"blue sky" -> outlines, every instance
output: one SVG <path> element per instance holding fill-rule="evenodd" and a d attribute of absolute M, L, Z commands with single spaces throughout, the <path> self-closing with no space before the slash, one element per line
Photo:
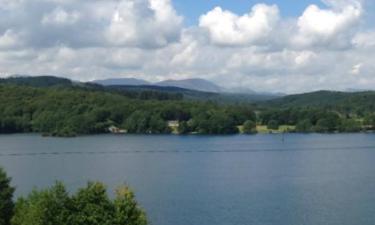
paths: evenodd
<path fill-rule="evenodd" d="M 260 3 L 271 4 L 277 4 L 281 12 L 280 12 L 283 17 L 297 17 L 301 15 L 305 8 L 311 4 L 315 4 L 321 7 L 324 7 L 324 5 L 321 1 L 317 0 L 261 0 L 263 1 L 255 0 L 202 0 L 198 1 L 180 0 L 173 0 L 173 4 L 177 11 L 183 15 L 185 19 L 185 23 L 188 25 L 193 25 L 197 24 L 200 16 L 201 15 L 211 10 L 215 7 L 218 6 L 236 13 L 241 14 L 248 13 L 253 5 Z"/>

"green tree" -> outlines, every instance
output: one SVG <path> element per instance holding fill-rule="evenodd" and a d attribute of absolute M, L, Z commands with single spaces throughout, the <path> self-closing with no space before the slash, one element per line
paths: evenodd
<path fill-rule="evenodd" d="M 181 121 L 180 123 L 179 121 L 178 132 L 180 134 L 187 134 L 192 131 L 191 130 L 191 129 L 188 122 L 186 121 Z"/>
<path fill-rule="evenodd" d="M 361 130 L 362 129 L 361 124 L 360 122 L 355 120 L 356 119 L 343 119 L 340 124 L 339 130 L 342 132 L 357 132 Z"/>
<path fill-rule="evenodd" d="M 278 121 L 274 120 L 270 120 L 267 125 L 267 129 L 273 130 L 277 130 L 279 129 L 279 125 Z"/>
<path fill-rule="evenodd" d="M 246 134 L 252 134 L 257 132 L 256 129 L 256 123 L 250 120 L 247 120 L 243 125 L 243 132 Z"/>
<path fill-rule="evenodd" d="M 13 214 L 14 206 L 14 204 L 12 200 L 13 194 L 15 189 L 10 185 L 11 179 L 10 179 L 2 168 L 0 168 L 0 225 L 10 225 L 10 221 Z"/>
<path fill-rule="evenodd" d="M 71 196 L 67 192 L 63 184 L 57 183 L 52 187 L 40 191 L 35 190 L 25 198 L 19 198 L 16 204 L 15 211 L 12 221 L 12 225 L 104 225 L 147 225 L 147 221 L 145 213 L 138 205 L 135 199 L 134 193 L 130 189 L 126 187 L 119 188 L 116 193 L 116 197 L 113 201 L 108 197 L 106 188 L 102 183 L 96 182 L 90 182 L 85 188 L 79 189 L 77 193 Z M 9 225 L 9 223 L 4 224 Z"/>
<path fill-rule="evenodd" d="M 149 113 L 142 111 L 138 110 L 138 111 L 133 112 L 130 116 L 125 122 L 124 126 L 128 131 L 130 133 L 146 133 L 148 130 L 149 119 L 150 117 Z"/>
<path fill-rule="evenodd" d="M 39 191 L 35 190 L 30 193 L 27 198 L 19 198 L 16 204 L 15 210 L 15 214 L 12 220 L 12 225 L 66 225 L 71 214 L 70 207 L 70 200 L 67 192 L 64 186 L 60 183 L 56 183 L 52 188 Z"/>
<path fill-rule="evenodd" d="M 339 116 L 335 113 L 328 113 L 330 114 L 326 114 L 325 117 L 318 120 L 316 125 L 315 127 L 315 131 L 320 132 L 332 132 L 338 129 L 338 128 L 340 124 L 340 120 Z"/>
<path fill-rule="evenodd" d="M 148 126 L 149 128 L 147 129 L 151 132 L 150 133 L 156 134 L 165 133 L 170 133 L 170 130 L 168 126 L 167 122 L 163 121 L 161 117 L 158 115 L 153 115 L 152 117 L 151 115 Z"/>
<path fill-rule="evenodd" d="M 375 114 L 370 114 L 366 116 L 364 120 L 364 124 L 372 129 L 374 129 L 375 127 Z"/>
<path fill-rule="evenodd" d="M 313 126 L 310 120 L 309 119 L 305 119 L 303 120 L 298 122 L 296 126 L 296 131 L 299 132 L 308 132 L 312 131 L 312 128 Z"/>
<path fill-rule="evenodd" d="M 135 199 L 134 193 L 127 187 L 121 187 L 116 190 L 116 199 L 114 200 L 115 212 L 114 221 L 113 225 L 145 225 L 147 224 L 147 220 L 146 216 L 144 212 L 141 208 L 139 208 L 138 204 Z"/>
<path fill-rule="evenodd" d="M 86 188 L 81 188 L 78 192 L 73 198 L 73 210 L 74 214 L 70 223 L 77 225 L 84 225 L 88 224 L 93 225 L 112 225 L 112 221 L 114 214 L 114 209 L 113 205 L 107 195 L 105 186 L 101 183 L 95 183 L 89 182 Z"/>

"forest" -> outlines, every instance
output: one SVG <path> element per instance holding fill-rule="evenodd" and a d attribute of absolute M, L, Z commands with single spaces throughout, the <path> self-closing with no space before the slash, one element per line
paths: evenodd
<path fill-rule="evenodd" d="M 115 127 L 122 130 L 126 133 L 139 134 L 220 134 L 257 133 L 257 126 L 266 126 L 271 131 L 278 131 L 279 126 L 286 125 L 293 127 L 287 132 L 348 132 L 371 131 L 375 128 L 374 93 L 353 94 L 342 98 L 343 94 L 322 92 L 324 98 L 311 94 L 307 94 L 262 102 L 246 103 L 225 103 L 208 100 L 190 100 L 177 93 L 172 93 L 146 90 L 142 91 L 137 91 L 113 89 L 109 90 L 98 85 L 82 84 L 75 85 L 63 79 L 61 83 L 48 78 L 46 82 L 42 80 L 34 80 L 30 78 L 33 82 L 23 79 L 21 83 L 0 81 L 0 133 L 11 133 L 34 132 L 49 136 L 55 136 L 70 137 L 78 135 L 98 134 L 110 132 L 109 127 Z M 319 103 L 318 99 L 323 99 L 327 104 Z M 171 120 L 178 126 L 170 126 Z"/>

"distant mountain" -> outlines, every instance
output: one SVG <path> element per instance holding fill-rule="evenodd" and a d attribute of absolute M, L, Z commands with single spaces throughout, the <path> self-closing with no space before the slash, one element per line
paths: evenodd
<path fill-rule="evenodd" d="M 160 86 L 170 86 L 183 88 L 193 90 L 195 90 L 207 92 L 212 92 L 216 93 L 224 91 L 223 90 L 223 88 L 209 81 L 202 79 L 186 79 L 182 80 L 167 80 L 156 83 L 155 84 L 155 85 Z"/>
<path fill-rule="evenodd" d="M 138 86 L 145 86 L 145 85 L 165 87 L 176 87 L 180 88 L 193 90 L 207 92 L 212 92 L 216 93 L 225 91 L 224 89 L 217 85 L 209 81 L 202 79 L 195 79 L 173 80 L 167 80 L 159 82 L 153 83 L 141 79 L 131 78 L 118 78 L 114 79 L 96 80 L 91 82 L 94 83 L 106 86 L 112 86 L 116 85 L 127 86 L 131 85 Z"/>
<path fill-rule="evenodd" d="M 172 94 L 181 94 L 185 100 L 210 101 L 219 103 L 242 104 L 246 104 L 269 100 L 277 98 L 278 96 L 271 95 L 253 94 L 224 93 L 208 92 L 177 87 L 171 86 L 142 85 L 137 86 L 131 85 L 115 85 L 111 86 L 106 86 L 105 89 L 110 91 L 114 91 L 122 93 L 133 92 L 138 92 L 136 93 L 145 92 L 154 92 Z"/>
<path fill-rule="evenodd" d="M 110 78 L 112 79 L 96 80 L 91 82 L 94 83 L 99 84 L 105 86 L 122 85 L 135 85 L 133 86 L 142 85 L 151 85 L 151 83 L 147 81 L 141 79 L 131 78 Z"/>

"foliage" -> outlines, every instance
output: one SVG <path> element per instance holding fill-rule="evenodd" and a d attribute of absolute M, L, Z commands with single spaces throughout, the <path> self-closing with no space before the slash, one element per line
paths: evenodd
<path fill-rule="evenodd" d="M 104 87 L 97 85 L 69 82 L 63 79 L 49 77 L 33 79 L 29 78 L 6 79 L 0 80 L 0 133 L 37 132 L 45 135 L 69 137 L 79 135 L 104 133 L 109 132 L 108 127 L 115 126 L 130 133 L 145 134 L 161 134 L 173 132 L 168 126 L 169 121 L 179 121 L 178 133 L 183 134 L 191 133 L 208 134 L 230 134 L 239 132 L 237 127 L 248 121 L 253 121 L 258 124 L 268 126 L 274 130 L 277 129 L 277 125 L 295 126 L 297 132 L 351 132 L 375 129 L 375 92 L 352 93 L 330 92 L 319 92 L 289 96 L 256 105 L 234 104 L 229 105 L 221 103 L 183 100 L 179 94 L 178 90 L 171 89 L 166 92 L 160 92 L 139 87 L 133 91 L 125 87 Z"/>
<path fill-rule="evenodd" d="M 124 129 L 131 133 L 145 133 L 149 134 L 170 133 L 171 131 L 168 126 L 168 121 L 172 120 L 181 121 L 192 121 L 188 127 L 189 132 L 195 132 L 213 134 L 238 133 L 236 126 L 249 119 L 254 120 L 255 115 L 250 107 L 236 106 L 225 106 L 209 102 L 205 103 L 199 102 L 177 100 L 144 100 L 134 99 L 107 91 L 96 91 L 91 89 L 75 87 L 47 87 L 39 88 L 24 86 L 0 85 L 0 133 L 35 132 L 56 136 L 73 136 L 83 134 L 92 134 L 108 132 L 108 128 L 113 125 Z"/>
<path fill-rule="evenodd" d="M 312 122 L 308 119 L 304 119 L 304 120 L 299 121 L 296 126 L 296 131 L 299 132 L 311 132 L 313 127 L 313 126 Z"/>
<path fill-rule="evenodd" d="M 279 125 L 278 121 L 274 120 L 270 120 L 267 124 L 267 128 L 271 130 L 277 130 L 279 129 Z"/>
<path fill-rule="evenodd" d="M 256 123 L 251 120 L 247 120 L 243 125 L 243 132 L 246 134 L 252 134 L 257 132 L 256 129 Z"/>
<path fill-rule="evenodd" d="M 340 119 L 338 115 L 333 113 L 329 113 L 331 114 L 327 114 L 325 117 L 318 120 L 314 129 L 318 132 L 331 132 L 335 131 L 339 127 Z"/>
<path fill-rule="evenodd" d="M 367 113 L 371 113 L 375 111 L 375 92 L 373 91 L 356 92 L 352 93 L 329 91 L 320 91 L 316 92 L 293 95 L 285 96 L 286 97 L 270 100 L 260 104 L 271 108 L 283 109 L 292 108 L 313 108 L 323 110 L 336 111 L 342 114 L 354 113 L 361 117 L 362 117 Z"/>
<path fill-rule="evenodd" d="M 364 120 L 364 124 L 372 129 L 374 129 L 375 127 L 375 114 L 369 114 L 365 116 Z"/>
<path fill-rule="evenodd" d="M 354 119 L 342 119 L 340 124 L 339 127 L 339 131 L 344 132 L 357 132 L 361 130 L 362 128 L 360 127 L 362 127 L 360 122 Z"/>
<path fill-rule="evenodd" d="M 14 204 L 12 200 L 13 195 L 14 191 L 14 188 L 10 186 L 11 179 L 7 177 L 7 175 L 4 170 L 0 167 L 0 225 L 10 225 L 10 220 L 13 214 Z"/>
<path fill-rule="evenodd" d="M 86 187 L 81 189 L 75 194 L 70 196 L 62 183 L 57 183 L 51 188 L 39 191 L 35 190 L 25 198 L 19 198 L 16 204 L 15 214 L 12 220 L 12 225 L 64 225 L 68 224 L 81 225 L 147 225 L 147 220 L 144 212 L 140 209 L 133 193 L 129 188 L 125 187 L 118 189 L 116 197 L 113 201 L 109 199 L 105 186 L 100 183 L 94 183 L 90 182 Z"/>

